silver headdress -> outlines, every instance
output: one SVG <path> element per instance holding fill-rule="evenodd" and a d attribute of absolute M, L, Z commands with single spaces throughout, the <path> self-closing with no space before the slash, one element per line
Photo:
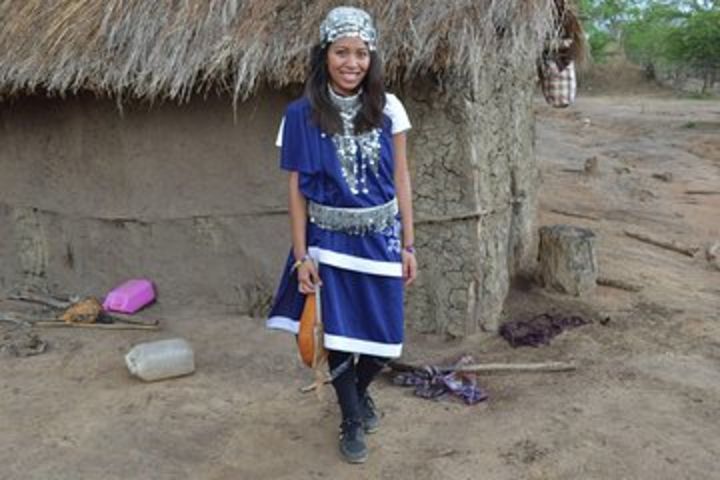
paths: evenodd
<path fill-rule="evenodd" d="M 321 42 L 325 45 L 333 42 L 338 38 L 350 36 L 359 38 L 367 43 L 369 50 L 373 51 L 376 50 L 377 38 L 377 33 L 373 25 L 372 19 L 368 13 L 358 8 L 352 7 L 336 7 L 330 11 L 320 26 Z"/>

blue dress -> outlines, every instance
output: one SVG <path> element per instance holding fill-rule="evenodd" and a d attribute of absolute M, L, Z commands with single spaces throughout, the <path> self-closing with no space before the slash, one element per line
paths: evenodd
<path fill-rule="evenodd" d="M 394 226 L 377 232 L 360 235 L 324 229 L 308 221 L 307 226 L 308 252 L 319 265 L 319 274 L 323 284 L 321 299 L 325 334 L 324 341 L 326 349 L 394 358 L 401 356 L 403 337 L 403 285 L 401 256 L 400 221 L 396 218 Z M 392 121 L 386 114 L 380 134 L 380 156 L 376 173 L 371 169 L 367 169 L 367 193 L 352 193 L 342 174 L 336 148 L 331 135 L 322 132 L 311 120 L 311 107 L 306 97 L 289 104 L 284 117 L 281 153 L 281 169 L 299 172 L 299 189 L 307 200 L 327 206 L 350 208 L 365 208 L 384 204 L 395 198 Z M 267 327 L 297 333 L 305 296 L 298 291 L 297 273 L 290 271 L 295 259 L 290 251 L 267 323 Z"/>

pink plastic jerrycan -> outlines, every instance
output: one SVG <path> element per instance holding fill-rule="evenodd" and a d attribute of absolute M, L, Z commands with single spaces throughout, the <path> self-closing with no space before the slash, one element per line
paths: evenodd
<path fill-rule="evenodd" d="M 113 311 L 131 314 L 136 312 L 148 304 L 155 300 L 155 290 L 152 282 L 147 279 L 131 279 L 118 286 L 109 292 L 103 304 L 103 308 L 107 311 Z"/>

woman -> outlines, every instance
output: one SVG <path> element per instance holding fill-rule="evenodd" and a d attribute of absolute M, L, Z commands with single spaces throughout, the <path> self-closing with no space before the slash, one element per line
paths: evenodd
<path fill-rule="evenodd" d="M 406 112 L 397 97 L 385 93 L 381 61 L 376 50 L 376 33 L 369 15 L 360 9 L 339 6 L 328 13 L 321 26 L 321 42 L 311 51 L 311 69 L 304 96 L 287 107 L 278 140 L 281 151 L 281 167 L 289 172 L 289 205 L 293 245 L 267 326 L 296 332 L 305 297 L 321 285 L 325 348 L 342 416 L 340 450 L 348 462 L 361 463 L 368 457 L 363 434 L 377 431 L 380 422 L 367 388 L 389 358 L 400 357 L 403 338 L 403 289 L 415 279 L 417 272 L 414 247 L 410 182 L 406 156 L 406 132 L 410 127 Z"/>

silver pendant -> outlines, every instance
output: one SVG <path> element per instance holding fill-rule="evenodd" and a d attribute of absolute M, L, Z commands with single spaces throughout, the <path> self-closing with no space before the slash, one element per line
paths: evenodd
<path fill-rule="evenodd" d="M 359 93 L 352 97 L 340 97 L 330 88 L 330 97 L 335 105 L 339 110 L 343 125 L 343 133 L 333 135 L 333 142 L 335 146 L 343 177 L 353 195 L 369 193 L 367 178 L 367 171 L 368 165 L 374 175 L 378 175 L 380 154 L 380 129 L 376 128 L 364 133 L 356 135 L 354 131 L 354 120 L 360 109 Z"/>

